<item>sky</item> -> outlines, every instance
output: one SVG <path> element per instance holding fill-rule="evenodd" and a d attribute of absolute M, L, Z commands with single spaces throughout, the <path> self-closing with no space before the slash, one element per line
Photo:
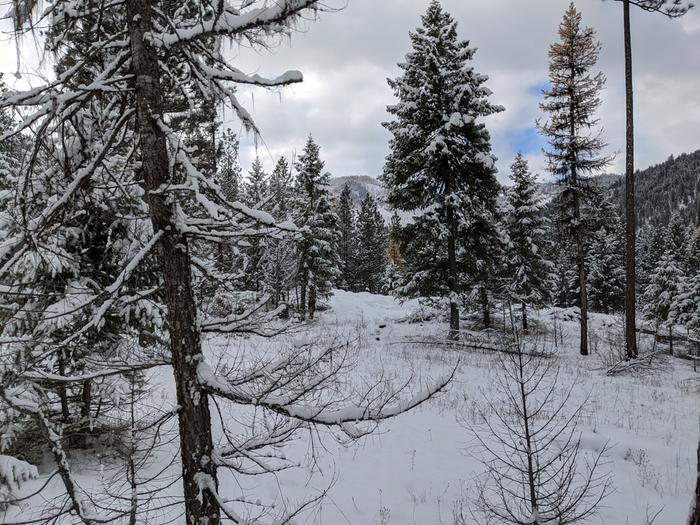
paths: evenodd
<path fill-rule="evenodd" d="M 276 90 L 241 88 L 239 99 L 249 109 L 262 133 L 261 141 L 245 135 L 231 111 L 224 111 L 224 124 L 242 134 L 241 162 L 246 171 L 257 154 L 269 170 L 281 155 L 299 155 L 310 132 L 320 145 L 326 168 L 334 176 L 361 175 L 380 176 L 388 149 L 389 135 L 380 124 L 389 118 L 385 108 L 395 100 L 386 80 L 400 74 L 397 65 L 410 50 L 409 32 L 418 26 L 430 0 L 325 0 L 328 6 L 339 9 L 322 13 L 317 20 L 304 20 L 290 39 L 282 39 L 273 49 L 265 50 L 229 46 L 226 52 L 234 65 L 247 72 L 273 77 L 287 70 L 301 70 L 306 80 L 301 84 Z M 520 151 L 527 157 L 534 172 L 545 175 L 542 151 L 544 144 L 533 124 L 542 115 L 538 107 L 547 78 L 547 54 L 550 44 L 557 40 L 557 29 L 569 0 L 443 0 L 441 5 L 457 19 L 459 37 L 478 49 L 474 62 L 475 71 L 490 77 L 487 86 L 493 91 L 492 102 L 505 106 L 506 112 L 486 118 L 499 168 L 499 178 L 505 183 L 514 155 Z M 640 169 L 663 161 L 671 155 L 700 149 L 700 11 L 696 9 L 679 21 L 634 9 L 632 17 L 635 74 L 637 165 Z M 596 29 L 603 48 L 598 67 L 608 77 L 600 115 L 609 153 L 617 156 L 607 172 L 623 173 L 625 128 L 622 6 L 614 0 L 575 0 L 586 24 Z M 17 69 L 14 49 L 4 40 L 0 42 L 0 71 L 11 74 Z M 31 62 L 35 49 L 27 45 L 23 50 L 23 63 Z"/>

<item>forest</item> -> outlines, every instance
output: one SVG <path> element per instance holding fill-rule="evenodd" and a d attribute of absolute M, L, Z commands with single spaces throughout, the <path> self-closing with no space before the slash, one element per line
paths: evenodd
<path fill-rule="evenodd" d="M 17 56 L 17 72 L 0 71 L 0 524 L 244 525 L 325 524 L 700 525 L 700 151 L 672 154 L 649 166 L 636 117 L 649 83 L 632 69 L 637 42 L 652 36 L 636 27 L 642 16 L 664 24 L 687 20 L 695 11 L 687 0 L 551 1 L 546 7 L 558 20 L 541 54 L 547 65 L 536 88 L 535 148 L 520 140 L 504 160 L 499 118 L 517 108 L 503 106 L 457 13 L 484 12 L 450 0 L 396 0 L 397 10 L 420 5 L 420 16 L 401 30 L 408 44 L 388 79 L 378 79 L 391 102 L 382 106 L 381 173 L 338 172 L 338 145 L 309 119 L 299 122 L 282 114 L 306 96 L 304 72 L 292 70 L 263 75 L 265 61 L 332 17 L 341 20 L 360 0 L 44 0 L 12 0 L 3 19 L 3 51 Z M 250 91 L 279 93 L 278 125 L 304 129 L 296 144 L 272 144 Z M 612 70 L 599 34 L 585 14 L 594 3 L 619 20 L 619 54 Z M 619 125 L 605 109 L 611 83 L 618 83 L 624 102 Z M 253 51 L 259 68 L 241 67 L 237 50 Z M 44 73 L 20 71 L 28 53 Z M 366 17 L 380 16 L 365 1 Z"/>

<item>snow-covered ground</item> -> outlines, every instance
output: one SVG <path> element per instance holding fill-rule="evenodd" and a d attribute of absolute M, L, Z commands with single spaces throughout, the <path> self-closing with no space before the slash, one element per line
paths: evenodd
<path fill-rule="evenodd" d="M 322 339 L 332 334 L 358 341 L 357 362 L 353 380 L 371 382 L 380 376 L 398 382 L 413 375 L 417 383 L 441 376 L 459 363 L 456 376 L 447 391 L 411 412 L 382 424 L 378 431 L 354 444 L 340 443 L 330 435 L 322 436 L 323 449 L 314 449 L 316 461 L 311 461 L 311 442 L 305 433 L 284 448 L 285 456 L 301 463 L 302 467 L 271 476 L 240 478 L 222 475 L 220 494 L 233 499 L 243 494 L 251 500 L 280 500 L 281 494 L 292 504 L 331 487 L 321 503 L 300 518 L 299 523 L 335 525 L 350 524 L 452 524 L 455 505 L 472 497 L 476 480 L 483 472 L 474 438 L 467 426 L 478 423 L 478 410 L 495 387 L 500 361 L 492 352 L 460 350 L 431 342 L 444 340 L 447 325 L 427 317 L 416 302 L 398 303 L 388 297 L 337 291 L 329 308 L 306 329 L 305 337 Z M 613 525 L 644 524 L 646 516 L 660 512 L 656 525 L 685 523 L 696 473 L 695 456 L 698 434 L 700 372 L 694 373 L 689 361 L 666 357 L 660 370 L 644 375 L 606 376 L 600 355 L 579 357 L 574 313 L 548 310 L 532 316 L 551 333 L 554 314 L 557 318 L 557 330 L 563 330 L 564 344 L 559 345 L 558 363 L 562 387 L 577 382 L 569 409 L 574 410 L 588 398 L 578 421 L 584 449 L 594 453 L 607 442 L 612 446 L 605 467 L 613 474 L 614 490 L 601 509 L 588 523 Z M 275 339 L 252 338 L 241 341 L 216 340 L 210 349 L 212 357 L 229 355 L 242 347 L 268 352 L 290 337 Z M 592 315 L 593 346 L 600 354 L 609 342 L 619 337 L 620 323 L 614 316 Z M 101 458 L 92 458 L 77 480 L 84 486 L 105 482 Z M 147 468 L 166 479 L 176 479 L 178 466 L 163 464 L 173 451 L 167 449 Z M 154 404 L 166 407 L 173 399 L 169 377 L 163 372 Z M 146 522 L 155 525 L 173 517 L 168 510 L 154 513 Z M 45 477 L 24 486 L 26 490 L 46 481 Z M 176 481 L 170 489 L 175 495 L 179 485 Z"/>

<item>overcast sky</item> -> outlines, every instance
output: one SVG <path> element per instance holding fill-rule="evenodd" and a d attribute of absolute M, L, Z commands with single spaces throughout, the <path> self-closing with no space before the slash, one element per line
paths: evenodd
<path fill-rule="evenodd" d="M 322 13 L 319 20 L 302 23 L 302 30 L 270 52 L 234 48 L 229 51 L 235 65 L 246 71 L 275 76 L 290 68 L 303 71 L 305 83 L 275 91 L 241 89 L 240 100 L 250 109 L 262 131 L 264 143 L 258 144 L 257 151 L 269 169 L 280 155 L 299 153 L 310 132 L 321 146 L 327 170 L 335 176 L 354 175 L 380 176 L 388 147 L 388 134 L 380 124 L 387 119 L 386 105 L 393 103 L 393 95 L 385 80 L 398 74 L 397 64 L 410 49 L 408 32 L 417 26 L 430 0 L 349 0 L 340 12 Z M 524 152 L 537 172 L 543 172 L 542 143 L 533 127 L 539 112 L 540 91 L 547 78 L 547 53 L 549 45 L 557 39 L 557 29 L 569 0 L 443 0 L 442 5 L 457 19 L 459 35 L 478 49 L 474 62 L 477 71 L 488 76 L 493 102 L 505 106 L 506 111 L 487 120 L 502 180 L 506 180 L 508 168 L 516 151 Z M 663 161 L 670 155 L 700 149 L 700 13 L 697 9 L 683 19 L 674 21 L 636 10 L 633 14 L 633 42 L 635 53 L 637 167 L 642 168 Z M 608 78 L 601 115 L 610 153 L 618 153 L 610 172 L 623 172 L 624 153 L 624 78 L 621 4 L 612 0 L 575 0 L 587 24 L 596 29 L 603 48 L 599 65 Z M 3 42 L 0 57 L 0 71 L 11 73 L 16 69 L 13 49 Z M 242 164 L 246 170 L 257 150 L 252 140 L 243 138 Z M 236 132 L 241 128 L 229 111 L 224 118 Z M 343 0 L 328 0 L 329 5 L 340 6 Z"/>

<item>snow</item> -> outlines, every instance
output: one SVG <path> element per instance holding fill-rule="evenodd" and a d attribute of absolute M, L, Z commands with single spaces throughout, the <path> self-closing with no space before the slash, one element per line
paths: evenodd
<path fill-rule="evenodd" d="M 267 464 L 281 461 L 301 467 L 282 470 L 273 475 L 241 476 L 220 468 L 217 498 L 226 503 L 229 513 L 248 519 L 235 502 L 243 499 L 273 504 L 277 513 L 288 512 L 327 489 L 328 493 L 320 504 L 296 516 L 299 523 L 427 525 L 453 524 L 453 509 L 473 493 L 475 482 L 484 472 L 474 438 L 466 426 L 477 423 L 477 410 L 494 387 L 500 374 L 498 358 L 490 352 L 461 350 L 434 343 L 443 341 L 448 328 L 439 315 L 411 300 L 401 304 L 388 296 L 336 291 L 326 312 L 300 332 L 272 338 L 208 337 L 205 360 L 218 365 L 271 356 L 269 371 L 280 365 L 278 351 L 283 345 L 317 343 L 330 335 L 358 343 L 353 350 L 357 365 L 345 381 L 362 386 L 380 378 L 400 385 L 413 377 L 413 392 L 418 394 L 431 378 L 443 377 L 457 366 L 456 376 L 447 390 L 412 411 L 381 424 L 378 431 L 352 445 L 322 432 L 323 447 L 317 447 L 311 435 L 303 432 L 264 460 Z M 619 525 L 644 522 L 646 514 L 661 511 L 657 523 L 684 523 L 695 482 L 695 449 L 698 437 L 698 377 L 689 361 L 666 357 L 666 367 L 650 375 L 607 377 L 601 363 L 604 343 L 623 327 L 618 317 L 591 314 L 592 345 L 599 354 L 584 358 L 578 355 L 576 309 L 531 312 L 532 322 L 551 327 L 556 315 L 557 329 L 563 332 L 563 343 L 559 344 L 558 366 L 562 387 L 576 382 L 570 409 L 587 399 L 578 421 L 583 453 L 591 455 L 609 441 L 612 447 L 604 466 L 612 472 L 615 491 L 589 524 Z M 170 373 L 166 367 L 149 372 L 151 380 L 160 386 L 152 393 L 155 405 L 171 411 L 176 399 Z M 170 443 L 157 453 L 144 476 L 162 471 L 163 486 L 179 474 L 179 464 L 168 464 L 178 453 L 177 445 Z M 103 482 L 93 461 L 84 460 L 74 478 L 86 490 Z M 228 425 L 258 413 L 259 407 L 222 408 Z M 18 495 L 44 484 L 52 468 L 46 465 L 37 480 L 24 482 Z M 205 383 L 219 381 L 212 365 L 200 365 L 200 379 Z M 175 517 L 175 511 L 157 513 L 146 522 L 158 525 Z M 177 432 L 174 420 L 161 430 L 172 435 Z M 198 478 L 201 488 L 211 486 L 212 480 L 203 475 Z M 465 329 L 465 338 L 482 334 L 475 329 Z M 169 494 L 178 495 L 179 483 L 168 487 Z M 60 493 L 60 483 L 51 480 L 50 488 Z M 315 462 L 309 459 L 312 450 L 318 454 Z M 229 457 L 229 463 L 245 461 Z M 351 417 L 352 408 L 341 416 Z M 231 388 L 224 381 L 220 388 Z"/>
<path fill-rule="evenodd" d="M 31 480 L 36 479 L 39 475 L 37 467 L 26 462 L 10 456 L 0 454 L 0 486 L 5 485 L 13 492 L 19 489 L 25 483 Z"/>

